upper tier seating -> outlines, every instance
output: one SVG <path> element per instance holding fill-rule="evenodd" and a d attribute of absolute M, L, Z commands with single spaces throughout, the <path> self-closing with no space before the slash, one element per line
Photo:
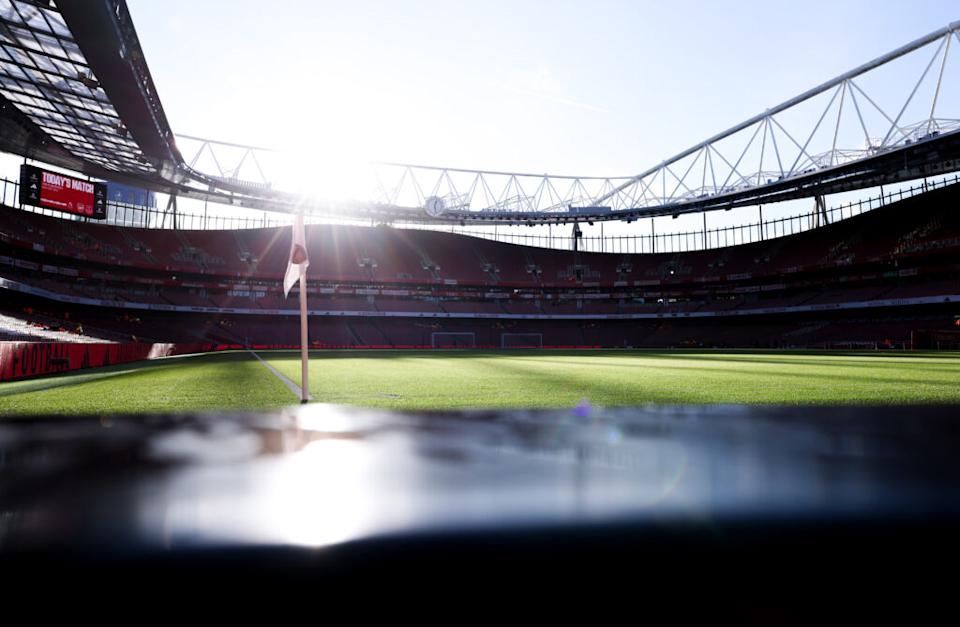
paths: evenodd
<path fill-rule="evenodd" d="M 570 288 L 718 283 L 748 277 L 785 275 L 803 269 L 846 267 L 960 249 L 960 212 L 953 210 L 960 197 L 960 184 L 896 203 L 818 230 L 758 243 L 697 252 L 632 255 L 592 253 L 526 247 L 440 232 L 321 224 L 307 227 L 311 279 L 318 282 L 387 285 L 446 285 L 536 288 Z M 238 231 L 175 231 L 120 227 L 53 218 L 4 207 L 0 211 L 0 239 L 12 248 L 27 248 L 65 266 L 134 273 L 140 270 L 209 277 L 213 280 L 242 278 L 274 282 L 284 275 L 290 240 L 290 228 L 267 228 Z"/>

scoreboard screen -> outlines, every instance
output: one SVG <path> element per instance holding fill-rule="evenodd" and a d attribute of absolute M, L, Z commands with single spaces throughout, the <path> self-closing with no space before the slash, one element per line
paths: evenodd
<path fill-rule="evenodd" d="M 41 169 L 27 164 L 22 164 L 20 176 L 20 203 L 51 209 L 99 220 L 106 219 L 106 209 L 107 189 L 104 183 L 93 182 Z"/>

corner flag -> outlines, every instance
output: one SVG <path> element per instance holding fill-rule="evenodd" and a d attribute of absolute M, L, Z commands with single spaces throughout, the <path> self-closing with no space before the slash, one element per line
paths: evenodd
<path fill-rule="evenodd" d="M 308 385 L 308 341 L 306 271 L 309 266 L 309 262 L 306 245 L 303 215 L 299 213 L 296 217 L 293 227 L 290 255 L 283 283 L 285 298 L 295 283 L 300 282 L 299 298 L 301 321 L 301 402 L 305 403 L 309 400 Z"/>
<path fill-rule="evenodd" d="M 306 247 L 304 226 L 302 214 L 296 216 L 295 222 L 293 226 L 293 233 L 289 260 L 285 274 L 283 284 L 285 297 L 289 296 L 289 291 L 306 272 L 306 270 L 309 266 L 309 261 Z M 305 286 L 301 283 L 301 292 L 305 291 Z"/>

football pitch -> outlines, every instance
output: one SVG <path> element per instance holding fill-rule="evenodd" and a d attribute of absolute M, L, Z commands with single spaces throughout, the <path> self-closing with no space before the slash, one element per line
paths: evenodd
<path fill-rule="evenodd" d="M 311 351 L 309 389 L 315 402 L 410 410 L 429 409 L 573 407 L 585 399 L 595 406 L 696 403 L 788 404 L 792 405 L 960 403 L 960 355 L 947 353 L 657 350 L 535 351 L 483 351 L 333 350 Z M 301 374 L 298 351 L 258 351 L 259 359 L 248 351 L 236 351 L 162 359 L 0 384 L 0 417 L 46 414 L 138 413 L 216 410 L 269 410 L 297 403 L 297 397 L 283 377 L 298 385 Z"/>

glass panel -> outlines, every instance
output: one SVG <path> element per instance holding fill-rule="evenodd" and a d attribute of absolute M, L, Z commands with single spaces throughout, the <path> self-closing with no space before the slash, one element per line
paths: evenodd
<path fill-rule="evenodd" d="M 55 72 L 58 71 L 56 67 L 46 55 L 38 52 L 35 52 L 30 54 L 37 68 L 48 71 Z"/>
<path fill-rule="evenodd" d="M 35 67 L 35 65 L 28 53 L 18 47 L 11 45 L 4 45 L 3 47 L 8 56 L 21 66 Z"/>
<path fill-rule="evenodd" d="M 11 1 L 9 0 L 0 0 L 0 17 L 10 20 L 19 21 L 19 18 L 15 11 Z"/>
<path fill-rule="evenodd" d="M 50 29 L 40 10 L 36 7 L 22 2 L 18 2 L 17 7 L 22 20 L 30 27 L 44 32 L 49 33 Z"/>
<path fill-rule="evenodd" d="M 61 41 L 61 45 L 66 55 L 66 57 L 86 67 L 86 60 L 79 48 L 73 41 Z"/>
<path fill-rule="evenodd" d="M 11 25 L 6 26 L 13 36 L 17 44 L 25 48 L 35 51 L 42 52 L 40 45 L 34 38 L 30 31 L 20 27 Z"/>
<path fill-rule="evenodd" d="M 44 52 L 50 55 L 61 57 L 67 56 L 60 43 L 59 39 L 53 36 L 34 33 L 35 38 L 39 41 Z"/>
<path fill-rule="evenodd" d="M 51 30 L 57 35 L 67 38 L 72 38 L 71 34 L 64 22 L 62 16 L 59 14 L 47 9 L 41 9 Z"/>

